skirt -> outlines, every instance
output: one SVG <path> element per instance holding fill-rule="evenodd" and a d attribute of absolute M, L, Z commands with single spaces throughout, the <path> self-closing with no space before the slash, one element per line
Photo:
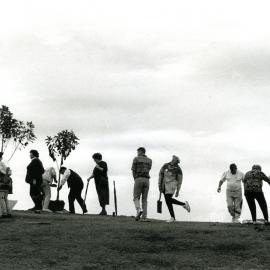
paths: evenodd
<path fill-rule="evenodd" d="M 108 179 L 106 178 L 96 178 L 95 181 L 96 189 L 99 201 L 101 207 L 107 205 L 109 205 L 109 186 Z"/>

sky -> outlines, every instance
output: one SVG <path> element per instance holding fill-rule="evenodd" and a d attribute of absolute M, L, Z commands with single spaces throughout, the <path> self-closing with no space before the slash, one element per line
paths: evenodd
<path fill-rule="evenodd" d="M 159 170 L 164 163 L 170 161 L 173 154 L 180 156 L 184 177 L 179 199 L 190 203 L 192 211 L 189 215 L 181 208 L 175 207 L 177 220 L 204 221 L 230 221 L 225 199 L 225 185 L 220 195 L 216 191 L 221 174 L 234 162 L 242 172 L 248 171 L 253 164 L 260 164 L 265 174 L 270 175 L 268 139 L 270 134 L 269 86 L 270 80 L 270 20 L 268 12 L 270 5 L 268 1 L 209 1 L 117 1 L 26 1 L 0 1 L 0 104 L 7 105 L 17 118 L 35 123 L 37 140 L 27 148 L 17 153 L 9 163 L 13 170 L 14 194 L 9 197 L 18 200 L 17 209 L 26 209 L 32 206 L 28 186 L 24 180 L 30 149 L 37 149 L 45 167 L 54 166 L 48 155 L 45 143 L 46 136 L 53 135 L 64 129 L 72 129 L 80 140 L 80 144 L 66 161 L 65 165 L 79 173 L 85 181 L 91 174 L 94 165 L 91 155 L 96 152 L 101 152 L 109 167 L 111 204 L 108 208 L 109 213 L 114 212 L 112 182 L 116 181 L 119 215 L 134 215 L 135 211 L 132 199 L 133 180 L 130 168 L 138 147 L 143 146 L 147 149 L 147 154 L 153 161 L 149 199 L 149 217 L 163 219 L 170 217 L 164 203 L 163 215 L 156 214 L 156 202 L 159 195 L 157 183 Z M 99 208 L 94 182 L 90 182 L 87 200 L 88 213 L 99 213 Z M 245 200 L 242 217 L 250 220 L 250 214 Z M 65 186 L 59 196 L 67 203 L 68 190 Z M 270 199 L 270 187 L 265 184 L 264 189 L 268 203 Z"/>

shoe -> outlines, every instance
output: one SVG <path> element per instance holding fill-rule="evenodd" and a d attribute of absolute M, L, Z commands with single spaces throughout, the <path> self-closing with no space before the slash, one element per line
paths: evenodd
<path fill-rule="evenodd" d="M 67 213 L 71 214 L 75 214 L 75 212 L 68 211 L 70 212 Z"/>
<path fill-rule="evenodd" d="M 35 211 L 37 209 L 34 207 L 27 210 L 28 211 Z"/>
<path fill-rule="evenodd" d="M 189 203 L 186 201 L 184 206 L 182 207 L 188 211 L 186 212 L 190 212 L 191 211 Z"/>
<path fill-rule="evenodd" d="M 84 214 L 88 212 L 87 209 L 84 209 L 83 211 L 83 215 Z"/>
<path fill-rule="evenodd" d="M 53 212 L 49 209 L 42 209 L 43 212 L 47 212 L 50 213 Z"/>
<path fill-rule="evenodd" d="M 136 221 L 139 221 L 141 216 L 143 212 L 144 211 L 139 210 L 138 212 L 137 210 L 137 214 L 135 218 Z"/>
<path fill-rule="evenodd" d="M 3 218 L 8 218 L 8 215 L 7 214 L 3 214 L 2 217 Z"/>
<path fill-rule="evenodd" d="M 41 210 L 35 210 L 34 213 L 39 214 L 41 214 Z"/>
<path fill-rule="evenodd" d="M 270 225 L 269 221 L 267 220 L 265 220 L 264 223 L 264 225 L 268 226 L 269 225 Z"/>
<path fill-rule="evenodd" d="M 107 212 L 102 210 L 99 214 L 100 215 L 107 215 Z"/>
<path fill-rule="evenodd" d="M 175 218 L 172 217 L 168 220 L 165 221 L 168 223 L 175 222 L 176 221 Z"/>
<path fill-rule="evenodd" d="M 140 222 L 150 222 L 150 220 L 146 218 L 142 218 L 141 220 L 140 218 Z"/>

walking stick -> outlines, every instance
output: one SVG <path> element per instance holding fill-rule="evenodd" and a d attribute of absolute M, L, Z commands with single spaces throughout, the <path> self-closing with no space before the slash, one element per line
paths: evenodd
<path fill-rule="evenodd" d="M 113 181 L 114 187 L 114 198 L 115 212 L 115 216 L 117 216 L 117 198 L 115 185 L 115 181 Z"/>
<path fill-rule="evenodd" d="M 85 203 L 88 190 L 89 182 L 89 180 L 86 187 L 86 189 L 84 199 L 84 208 L 86 206 Z M 84 216 L 84 212 L 83 210 L 83 214 Z"/>

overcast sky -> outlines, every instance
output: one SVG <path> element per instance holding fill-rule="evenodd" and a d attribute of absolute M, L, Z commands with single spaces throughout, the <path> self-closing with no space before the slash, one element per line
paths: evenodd
<path fill-rule="evenodd" d="M 190 201 L 192 213 L 188 214 L 181 208 L 176 208 L 176 218 L 180 220 L 208 220 L 229 221 L 225 199 L 225 185 L 222 194 L 215 193 L 221 174 L 235 161 L 241 171 L 246 172 L 255 163 L 261 164 L 266 174 L 270 175 L 269 155 L 270 117 L 269 103 L 270 63 L 269 1 L 208 1 L 68 1 L 1 1 L 0 18 L 0 103 L 9 106 L 15 117 L 25 121 L 32 120 L 36 126 L 37 141 L 27 149 L 17 154 L 10 163 L 14 172 L 15 192 L 10 198 L 19 200 L 17 208 L 24 209 L 32 206 L 28 193 L 28 185 L 24 183 L 25 168 L 29 162 L 28 152 L 32 148 L 39 150 L 45 167 L 53 165 L 48 155 L 44 140 L 47 135 L 53 135 L 64 129 L 72 129 L 80 139 L 80 145 L 68 159 L 65 165 L 75 170 L 86 180 L 94 166 L 91 156 L 94 152 L 101 152 L 108 163 L 112 197 L 112 181 L 116 180 L 120 214 L 135 215 L 132 199 L 133 180 L 130 169 L 132 160 L 139 146 L 146 147 L 148 156 L 154 160 L 149 198 L 149 217 L 166 219 L 168 215 L 167 209 L 162 216 L 156 214 L 156 201 L 158 197 L 157 178 L 160 167 L 175 154 L 180 157 L 184 176 L 180 199 Z M 90 213 L 97 213 L 99 209 L 94 184 L 90 183 L 87 205 Z M 251 218 L 245 201 L 243 218 Z M 265 185 L 264 190 L 270 203 L 270 187 Z M 67 202 L 67 186 L 60 196 Z M 113 212 L 112 199 L 108 211 Z"/>

